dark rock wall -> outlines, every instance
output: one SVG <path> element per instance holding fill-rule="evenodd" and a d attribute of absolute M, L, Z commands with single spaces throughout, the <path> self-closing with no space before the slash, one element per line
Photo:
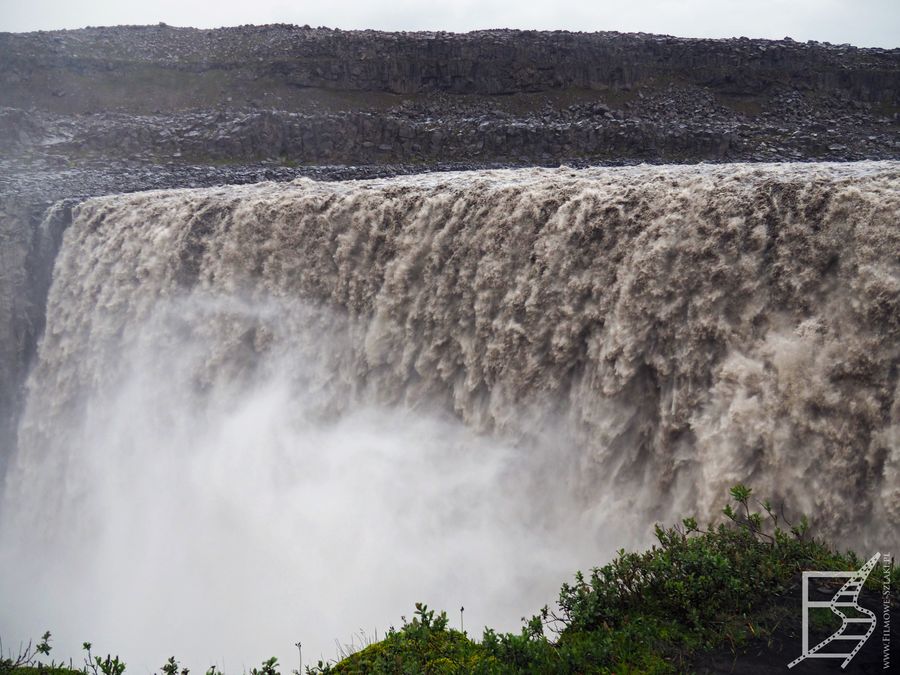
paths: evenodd
<path fill-rule="evenodd" d="M 432 164 L 440 161 L 519 164 L 575 162 L 890 159 L 900 154 L 900 50 L 860 49 L 846 45 L 741 39 L 701 40 L 639 34 L 493 31 L 463 34 L 350 32 L 277 25 L 204 31 L 161 26 L 105 28 L 26 34 L 0 34 L 0 149 L 17 158 L 56 157 L 73 164 L 112 157 L 140 162 L 276 162 L 294 164 Z"/>
<path fill-rule="evenodd" d="M 757 95 L 775 83 L 807 89 L 838 89 L 865 101 L 896 101 L 900 87 L 900 50 L 860 49 L 850 46 L 746 39 L 704 40 L 637 34 L 548 32 L 498 30 L 467 33 L 393 33 L 313 29 L 278 25 L 221 29 L 213 31 L 164 27 L 102 28 L 60 32 L 0 35 L 0 79 L 14 85 L 38 80 L 41 72 L 87 74 L 99 79 L 114 78 L 117 71 L 146 66 L 183 73 L 216 70 L 250 78 L 269 76 L 295 87 L 387 92 L 406 94 L 441 92 L 492 95 L 574 88 L 602 90 L 628 88 L 650 82 L 675 81 L 711 87 L 733 94 Z M 0 95 L 6 106 L 23 102 L 12 91 Z"/>

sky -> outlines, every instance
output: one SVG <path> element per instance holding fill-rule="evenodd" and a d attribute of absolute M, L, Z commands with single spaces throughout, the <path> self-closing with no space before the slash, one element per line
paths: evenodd
<path fill-rule="evenodd" d="M 167 23 L 171 25 L 207 28 L 247 24 L 290 23 L 346 29 L 417 30 L 463 31 L 490 28 L 642 31 L 690 37 L 722 37 L 743 36 L 775 39 L 788 36 L 800 41 L 813 40 L 853 44 L 859 46 L 900 47 L 900 0 L 443 0 L 235 0 L 165 0 L 134 2 L 119 0 L 0 0 L 0 30 L 17 32 L 106 25 Z"/>

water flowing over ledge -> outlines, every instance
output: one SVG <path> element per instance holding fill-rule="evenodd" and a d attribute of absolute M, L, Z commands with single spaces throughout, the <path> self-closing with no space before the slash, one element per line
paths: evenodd
<path fill-rule="evenodd" d="M 573 488 L 586 509 L 614 493 L 621 508 L 658 518 L 687 510 L 709 517 L 728 484 L 743 480 L 818 515 L 827 532 L 863 543 L 889 535 L 900 516 L 898 356 L 900 352 L 900 228 L 900 164 L 884 163 L 501 170 L 324 184 L 301 179 L 292 183 L 153 192 L 93 199 L 78 207 L 55 268 L 46 331 L 32 375 L 12 486 L 37 479 L 32 469 L 47 457 L 60 466 L 70 462 L 93 406 L 124 376 L 134 345 L 152 346 L 157 368 L 188 368 L 194 402 L 274 377 L 272 354 L 278 353 L 277 375 L 306 396 L 315 391 L 316 415 L 335 415 L 361 401 L 416 409 L 426 404 L 452 413 L 470 427 L 527 445 L 544 443 L 550 434 L 577 469 Z M 207 311 L 172 313 L 176 303 L 200 303 Z M 184 344 L 203 353 L 185 360 Z"/>

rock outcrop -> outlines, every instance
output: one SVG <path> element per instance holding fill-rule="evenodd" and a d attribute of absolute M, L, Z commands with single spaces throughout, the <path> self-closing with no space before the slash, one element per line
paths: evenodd
<path fill-rule="evenodd" d="M 570 162 L 889 159 L 898 156 L 897 116 L 900 97 L 900 50 L 860 49 L 847 45 L 740 39 L 702 40 L 640 34 L 544 32 L 499 30 L 464 34 L 345 31 L 278 25 L 202 30 L 162 26 L 103 28 L 28 34 L 0 34 L 0 149 L 19 158 L 62 157 L 74 162 L 107 157 L 205 162 L 358 163 L 433 163 L 439 161 L 521 164 Z"/>

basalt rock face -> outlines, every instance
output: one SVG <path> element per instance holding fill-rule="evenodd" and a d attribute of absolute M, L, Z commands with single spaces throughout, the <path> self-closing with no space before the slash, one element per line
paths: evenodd
<path fill-rule="evenodd" d="M 45 305 L 54 259 L 61 243 L 62 234 L 71 222 L 71 208 L 78 199 L 63 199 L 49 206 L 20 199 L 7 198 L 0 201 L 0 474 L 4 470 L 6 462 L 13 449 L 16 425 L 21 408 L 24 380 L 39 337 L 43 330 Z"/>
<path fill-rule="evenodd" d="M 111 157 L 147 160 L 319 163 L 514 163 L 814 159 L 889 159 L 897 156 L 897 116 L 900 93 L 900 51 L 824 44 L 741 39 L 701 40 L 639 34 L 491 31 L 464 34 L 349 32 L 278 25 L 205 31 L 157 26 L 0 35 L 0 147 L 22 158 L 53 157 L 75 161 Z"/>
<path fill-rule="evenodd" d="M 91 28 L 79 31 L 0 36 L 4 83 L 14 88 L 3 95 L 13 100 L 36 95 L 33 86 L 44 78 L 64 85 L 66 76 L 90 76 L 105 84 L 140 68 L 185 75 L 215 72 L 233 76 L 226 84 L 237 88 L 241 79 L 272 78 L 292 87 L 385 92 L 397 94 L 437 93 L 496 95 L 570 88 L 603 90 L 623 89 L 661 80 L 712 87 L 730 94 L 758 95 L 776 83 L 808 90 L 841 90 L 856 99 L 871 101 L 895 101 L 900 89 L 896 50 L 868 49 L 813 43 L 740 39 L 706 40 L 639 34 L 547 32 L 501 30 L 466 33 L 388 33 L 372 31 L 345 31 L 279 25 L 208 30 L 162 27 Z M 93 94 L 102 106 L 102 92 Z"/>

